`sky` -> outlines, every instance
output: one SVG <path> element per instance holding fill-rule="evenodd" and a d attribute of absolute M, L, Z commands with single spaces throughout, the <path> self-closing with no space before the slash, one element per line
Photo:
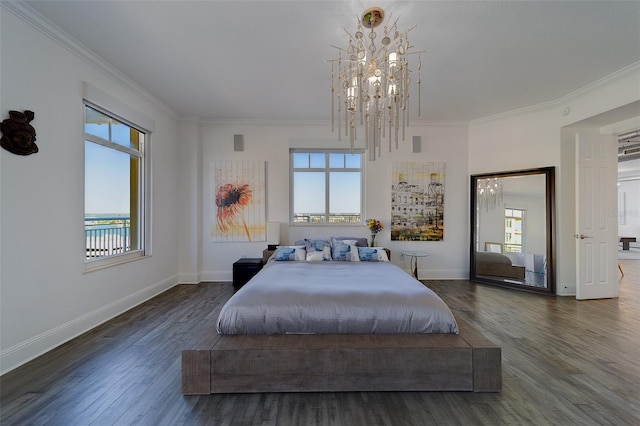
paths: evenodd
<path fill-rule="evenodd" d="M 360 204 L 361 182 L 360 173 L 346 172 L 329 172 L 330 196 L 330 213 L 354 213 L 359 214 L 361 208 Z M 294 172 L 294 213 L 324 213 L 325 176 L 325 172 Z M 304 153 L 294 155 L 294 168 L 325 168 L 324 153 L 314 153 L 310 155 Z M 337 154 L 330 158 L 330 167 L 360 167 L 360 154 Z"/>
<path fill-rule="evenodd" d="M 129 180 L 130 156 L 125 153 L 90 142 L 85 141 L 85 215 L 100 214 L 130 214 L 129 203 Z M 124 125 L 112 125 L 112 140 L 129 147 L 129 127 Z M 86 124 L 86 132 L 108 139 L 109 126 L 105 124 Z"/>

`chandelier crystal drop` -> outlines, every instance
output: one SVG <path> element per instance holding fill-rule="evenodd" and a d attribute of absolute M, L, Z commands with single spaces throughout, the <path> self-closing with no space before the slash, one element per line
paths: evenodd
<path fill-rule="evenodd" d="M 330 60 L 332 65 L 331 78 L 331 126 L 333 132 L 337 121 L 339 141 L 344 131 L 344 136 L 349 138 L 351 150 L 359 137 L 358 128 L 363 132 L 364 144 L 368 152 L 368 158 L 372 161 L 381 155 L 382 139 L 387 139 L 390 153 L 394 143 L 397 150 L 399 139 L 405 140 L 405 129 L 409 122 L 409 95 L 411 82 L 408 56 L 418 54 L 417 99 L 418 110 L 416 115 L 420 116 L 420 89 L 421 81 L 419 73 L 421 68 L 420 52 L 413 52 L 407 36 L 414 26 L 402 32 L 397 29 L 397 19 L 390 24 L 386 24 L 380 29 L 376 30 L 383 22 L 385 17 L 383 9 L 376 7 L 366 10 L 357 22 L 357 28 L 354 34 L 345 29 L 349 37 L 349 42 L 346 48 L 332 46 L 340 51 L 338 58 Z"/>
<path fill-rule="evenodd" d="M 503 182 L 497 178 L 489 178 L 487 179 L 478 179 L 477 184 L 477 190 L 478 208 L 487 211 L 492 210 L 502 204 L 503 200 Z"/>

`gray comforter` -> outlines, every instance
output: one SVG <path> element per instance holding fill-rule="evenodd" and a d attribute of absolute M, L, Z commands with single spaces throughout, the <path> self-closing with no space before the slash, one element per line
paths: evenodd
<path fill-rule="evenodd" d="M 271 261 L 254 277 L 229 299 L 221 311 L 216 325 L 219 334 L 335 334 L 358 333 L 370 334 L 421 333 L 458 333 L 458 326 L 449 308 L 435 293 L 394 264 L 387 262 L 279 262 Z"/>

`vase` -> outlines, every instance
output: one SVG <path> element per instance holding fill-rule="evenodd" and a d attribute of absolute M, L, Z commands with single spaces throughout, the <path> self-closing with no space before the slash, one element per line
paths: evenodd
<path fill-rule="evenodd" d="M 371 234 L 371 240 L 370 247 L 375 247 L 375 239 L 376 235 L 375 234 Z"/>

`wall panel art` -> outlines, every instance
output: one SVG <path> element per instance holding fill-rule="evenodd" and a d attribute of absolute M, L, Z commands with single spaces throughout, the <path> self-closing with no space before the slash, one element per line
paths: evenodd
<path fill-rule="evenodd" d="M 266 221 L 265 182 L 265 161 L 212 161 L 210 165 L 211 187 L 211 209 L 212 215 L 210 231 L 213 242 L 239 242 L 266 241 Z"/>
<path fill-rule="evenodd" d="M 433 162 L 394 162 L 392 169 L 392 196 L 391 241 L 442 241 L 444 234 L 444 223 L 445 163 Z"/>

